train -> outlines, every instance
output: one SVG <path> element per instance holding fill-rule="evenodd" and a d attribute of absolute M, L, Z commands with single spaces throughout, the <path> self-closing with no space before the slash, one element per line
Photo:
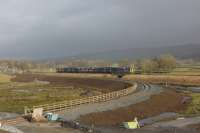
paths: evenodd
<path fill-rule="evenodd" d="M 113 74 L 130 74 L 135 72 L 135 71 L 134 67 L 65 67 L 61 68 L 57 68 L 56 71 L 58 73 L 98 73 Z"/>

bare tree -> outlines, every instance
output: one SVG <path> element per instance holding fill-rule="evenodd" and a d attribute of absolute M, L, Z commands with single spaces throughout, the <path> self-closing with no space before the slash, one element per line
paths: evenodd
<path fill-rule="evenodd" d="M 175 68 L 177 63 L 176 62 L 176 58 L 173 56 L 168 54 L 166 55 L 161 55 L 157 60 L 159 67 L 160 70 L 166 71 L 170 71 Z"/>

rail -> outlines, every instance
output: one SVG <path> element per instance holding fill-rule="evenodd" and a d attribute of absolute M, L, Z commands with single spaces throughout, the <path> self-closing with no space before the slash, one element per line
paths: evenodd
<path fill-rule="evenodd" d="M 25 110 L 25 115 L 27 115 L 32 114 L 33 110 L 37 108 L 43 108 L 44 113 L 53 112 L 51 113 L 59 112 L 72 109 L 80 105 L 92 103 L 98 103 L 108 101 L 122 97 L 132 93 L 136 90 L 137 86 L 136 82 L 134 85 L 128 88 L 122 90 L 110 92 L 110 93 L 103 94 L 95 96 L 88 97 L 74 100 L 68 101 L 58 102 L 50 104 L 46 104 L 42 105 L 34 106 L 31 108 L 29 108 L 25 107 L 24 112 Z"/>

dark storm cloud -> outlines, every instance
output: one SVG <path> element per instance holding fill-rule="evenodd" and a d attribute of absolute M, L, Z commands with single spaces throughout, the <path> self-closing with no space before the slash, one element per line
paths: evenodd
<path fill-rule="evenodd" d="M 0 0 L 0 57 L 32 57 L 36 58 L 43 57 L 55 57 L 72 55 L 89 52 L 109 50 L 114 49 L 160 45 L 173 45 L 191 43 L 200 43 L 200 1 L 198 0 L 117 0 L 58 0 L 60 1 L 50 0 Z"/>

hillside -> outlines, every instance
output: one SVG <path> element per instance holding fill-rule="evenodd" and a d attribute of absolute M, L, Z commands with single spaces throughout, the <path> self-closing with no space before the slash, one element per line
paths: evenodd
<path fill-rule="evenodd" d="M 195 59 L 199 59 L 200 57 L 200 44 L 189 44 L 187 45 L 183 45 L 158 47 L 134 48 L 118 50 L 109 51 L 94 53 L 90 53 L 77 56 L 74 57 L 76 58 L 95 59 L 123 59 L 127 58 L 132 59 L 146 58 L 147 57 L 149 58 L 158 56 L 164 54 L 171 54 L 177 57 L 177 58 L 186 59 L 192 58 Z"/>

